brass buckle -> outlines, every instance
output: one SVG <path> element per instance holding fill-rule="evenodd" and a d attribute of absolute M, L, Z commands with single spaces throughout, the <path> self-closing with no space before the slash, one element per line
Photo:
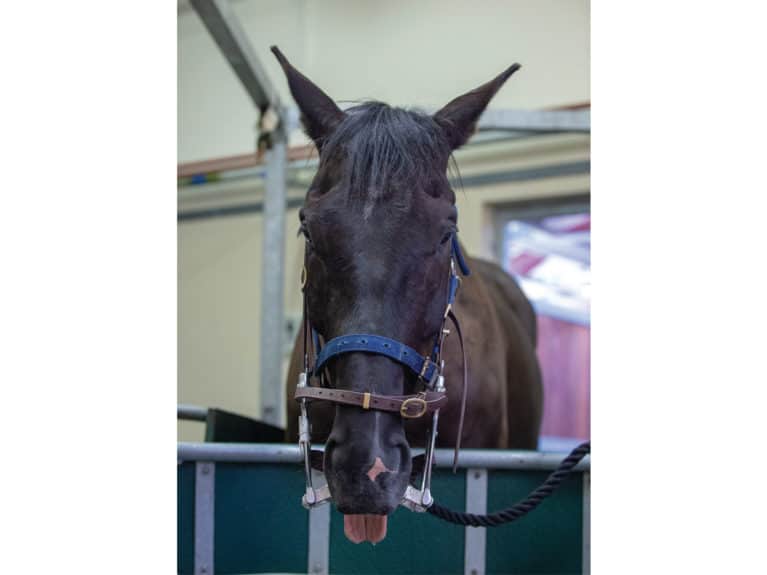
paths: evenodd
<path fill-rule="evenodd" d="M 411 397 L 403 401 L 400 409 L 400 413 L 403 418 L 413 419 L 414 418 L 418 418 L 422 416 L 426 413 L 428 409 L 428 405 L 425 399 L 421 397 Z M 414 403 L 420 403 L 421 410 L 417 414 L 411 415 L 408 411 L 408 406 L 411 402 Z"/>

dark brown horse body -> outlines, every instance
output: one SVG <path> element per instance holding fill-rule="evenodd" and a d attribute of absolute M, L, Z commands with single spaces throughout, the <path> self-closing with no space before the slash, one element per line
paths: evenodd
<path fill-rule="evenodd" d="M 457 250 L 458 215 L 447 172 L 452 152 L 467 141 L 489 101 L 519 65 L 513 65 L 491 81 L 451 101 L 433 116 L 372 101 L 343 111 L 332 100 L 274 49 L 301 112 L 306 131 L 319 149 L 319 166 L 300 213 L 301 231 L 305 237 L 305 310 L 310 324 L 324 342 L 365 333 L 412 350 L 415 356 L 429 357 L 443 330 Z M 515 282 L 496 265 L 469 258 L 470 275 L 464 278 L 453 307 L 465 339 L 468 396 L 462 446 L 480 448 L 536 448 L 542 410 L 542 385 L 535 353 L 536 325 L 532 307 Z M 410 445 L 424 445 L 431 417 L 407 419 L 400 413 L 373 407 L 312 401 L 309 406 L 312 441 L 325 443 L 323 465 L 333 503 L 345 517 L 345 532 L 352 541 L 378 541 L 385 536 L 386 518 L 402 501 L 412 470 Z M 327 386 L 357 397 L 410 395 L 424 391 L 427 361 L 419 371 L 390 355 L 359 350 L 336 355 L 323 367 Z M 463 367 L 457 333 L 449 334 L 441 348 L 448 402 L 441 410 L 437 446 L 455 446 L 460 420 Z M 299 372 L 303 370 L 303 338 L 298 337 L 288 376 L 288 440 L 297 440 L 298 407 L 293 398 Z M 320 385 L 319 377 L 310 377 L 310 385 Z"/>
<path fill-rule="evenodd" d="M 462 446 L 472 448 L 503 448 L 536 449 L 543 403 L 540 369 L 535 355 L 536 319 L 531 305 L 515 281 L 496 264 L 477 259 L 466 258 L 472 273 L 463 281 L 457 297 L 455 312 L 463 329 L 468 366 L 468 396 L 462 442 Z M 437 445 L 443 447 L 455 446 L 461 403 L 462 356 L 456 337 L 447 336 L 444 349 L 446 383 L 449 401 L 441 413 Z M 293 399 L 297 379 L 302 367 L 302 344 L 300 333 L 293 349 L 287 380 L 288 441 L 297 442 L 298 403 Z M 312 440 L 324 444 L 332 428 L 335 406 L 327 402 L 312 405 Z M 423 446 L 429 421 L 424 418 L 404 421 L 408 442 L 414 446 Z"/>

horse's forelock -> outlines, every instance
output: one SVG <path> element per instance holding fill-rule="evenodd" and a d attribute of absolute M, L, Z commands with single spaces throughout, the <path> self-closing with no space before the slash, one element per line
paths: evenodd
<path fill-rule="evenodd" d="M 392 107 L 379 102 L 367 102 L 346 110 L 346 118 L 323 144 L 323 162 L 319 170 L 325 169 L 330 162 L 342 162 L 342 177 L 341 186 L 355 203 L 363 205 L 363 213 L 366 220 L 371 214 L 374 206 L 383 199 L 391 200 L 393 205 L 407 210 L 414 189 L 432 189 L 435 175 L 440 175 L 450 154 L 449 144 L 443 132 L 430 116 L 421 112 Z"/>

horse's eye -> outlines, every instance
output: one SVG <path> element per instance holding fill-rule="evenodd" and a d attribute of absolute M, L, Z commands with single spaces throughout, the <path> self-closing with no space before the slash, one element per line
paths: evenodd
<path fill-rule="evenodd" d="M 454 232 L 452 231 L 450 231 L 445 234 L 440 243 L 440 245 L 444 245 L 445 244 L 451 239 Z"/>

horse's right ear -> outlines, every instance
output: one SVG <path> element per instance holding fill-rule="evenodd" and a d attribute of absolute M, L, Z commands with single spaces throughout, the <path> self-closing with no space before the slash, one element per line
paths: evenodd
<path fill-rule="evenodd" d="M 305 76 L 292 66 L 276 45 L 270 47 L 285 72 L 291 93 L 301 111 L 302 119 L 307 135 L 314 141 L 319 149 L 323 140 L 327 138 L 345 117 L 344 113 L 331 98 Z"/>
<path fill-rule="evenodd" d="M 492 80 L 475 89 L 454 99 L 435 114 L 434 119 L 443 129 L 448 139 L 451 148 L 455 150 L 464 144 L 474 132 L 479 118 L 493 97 L 500 89 L 509 77 L 520 68 L 520 64 L 515 63 Z"/>

